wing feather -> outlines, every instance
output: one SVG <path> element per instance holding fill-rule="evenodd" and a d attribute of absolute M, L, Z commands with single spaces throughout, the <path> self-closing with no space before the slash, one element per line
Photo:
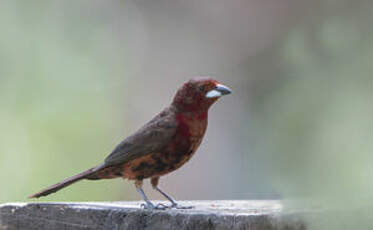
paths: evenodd
<path fill-rule="evenodd" d="M 105 167 L 125 163 L 129 161 L 143 156 L 149 154 L 161 151 L 172 139 L 175 134 L 176 130 L 177 123 L 175 119 L 174 112 L 170 106 L 156 116 L 150 121 L 132 135 L 123 140 L 112 152 L 105 160 L 104 163 Z"/>

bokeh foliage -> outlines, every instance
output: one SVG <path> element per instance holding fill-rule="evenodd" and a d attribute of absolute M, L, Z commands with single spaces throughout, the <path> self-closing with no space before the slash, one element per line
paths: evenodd
<path fill-rule="evenodd" d="M 124 47 L 119 39 L 109 34 L 108 27 L 97 22 L 94 15 L 82 17 L 81 12 L 62 12 L 49 8 L 53 5 L 41 0 L 37 4 L 20 1 L 2 1 L 0 9 L 1 32 L 0 41 L 0 102 L 1 106 L 0 115 L 0 169 L 2 189 L 0 191 L 0 202 L 19 200 L 26 200 L 27 195 L 59 180 L 99 163 L 111 149 L 115 142 L 119 141 L 125 130 L 116 129 L 115 122 L 120 123 L 126 95 L 119 90 L 126 87 L 126 69 L 121 62 L 125 63 L 123 53 Z M 83 183 L 75 187 L 68 199 L 87 200 L 95 199 L 104 193 L 108 197 L 118 197 L 119 182 L 104 186 L 107 182 L 100 182 L 92 187 Z M 52 200 L 65 200 L 65 196 L 57 194 Z M 108 52 L 113 49 L 119 52 Z"/>

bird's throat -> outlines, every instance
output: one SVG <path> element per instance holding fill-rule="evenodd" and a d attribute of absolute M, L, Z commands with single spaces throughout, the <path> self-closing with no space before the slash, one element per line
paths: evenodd
<path fill-rule="evenodd" d="M 189 149 L 188 151 L 193 151 L 193 152 L 197 149 L 201 142 L 205 133 L 207 126 L 208 116 L 207 111 L 203 111 L 196 113 L 181 113 L 176 115 L 176 119 L 178 123 L 178 128 L 176 140 L 182 142 L 182 145 Z"/>

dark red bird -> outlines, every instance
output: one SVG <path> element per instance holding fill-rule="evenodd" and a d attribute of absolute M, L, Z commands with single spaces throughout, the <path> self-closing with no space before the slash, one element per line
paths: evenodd
<path fill-rule="evenodd" d="M 184 84 L 177 92 L 171 104 L 136 132 L 122 141 L 102 163 L 96 167 L 91 168 L 79 174 L 65 180 L 30 196 L 30 198 L 37 198 L 42 196 L 46 196 L 74 183 L 83 179 L 93 180 L 102 179 L 109 179 L 119 177 L 131 180 L 135 180 L 135 185 L 138 191 L 147 204 L 143 205 L 147 208 L 165 208 L 165 205 L 154 206 L 147 197 L 142 189 L 143 179 L 150 178 L 152 186 L 172 203 L 170 207 L 182 208 L 169 196 L 157 187 L 158 183 L 160 177 L 179 168 L 191 158 L 201 143 L 207 127 L 208 114 L 208 110 L 215 101 L 222 96 L 231 93 L 230 89 L 212 78 L 208 77 L 195 77 Z"/>

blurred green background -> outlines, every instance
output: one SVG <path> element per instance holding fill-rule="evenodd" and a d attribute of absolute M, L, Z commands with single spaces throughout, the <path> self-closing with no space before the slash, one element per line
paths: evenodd
<path fill-rule="evenodd" d="M 0 128 L 0 202 L 27 201 L 26 196 L 60 180 L 100 163 L 121 140 L 151 118 L 170 102 L 176 89 L 192 75 L 212 75 L 233 89 L 233 94 L 220 100 L 210 111 L 209 128 L 204 141 L 195 157 L 181 169 L 163 178 L 160 185 L 178 199 L 284 199 L 311 200 L 323 206 L 340 209 L 370 207 L 373 203 L 373 153 L 373 110 L 372 106 L 373 92 L 373 53 L 372 0 L 318 0 L 314 1 L 280 0 L 237 0 L 233 1 L 209 0 L 173 1 L 169 0 L 75 1 L 39 1 L 3 0 L 0 4 Z M 117 179 L 102 181 L 84 181 L 43 199 L 42 201 L 132 200 L 140 198 L 131 183 Z M 145 189 L 153 200 L 162 198 L 147 185 Z M 342 223 L 331 226 L 336 229 L 347 229 L 348 224 Z"/>

